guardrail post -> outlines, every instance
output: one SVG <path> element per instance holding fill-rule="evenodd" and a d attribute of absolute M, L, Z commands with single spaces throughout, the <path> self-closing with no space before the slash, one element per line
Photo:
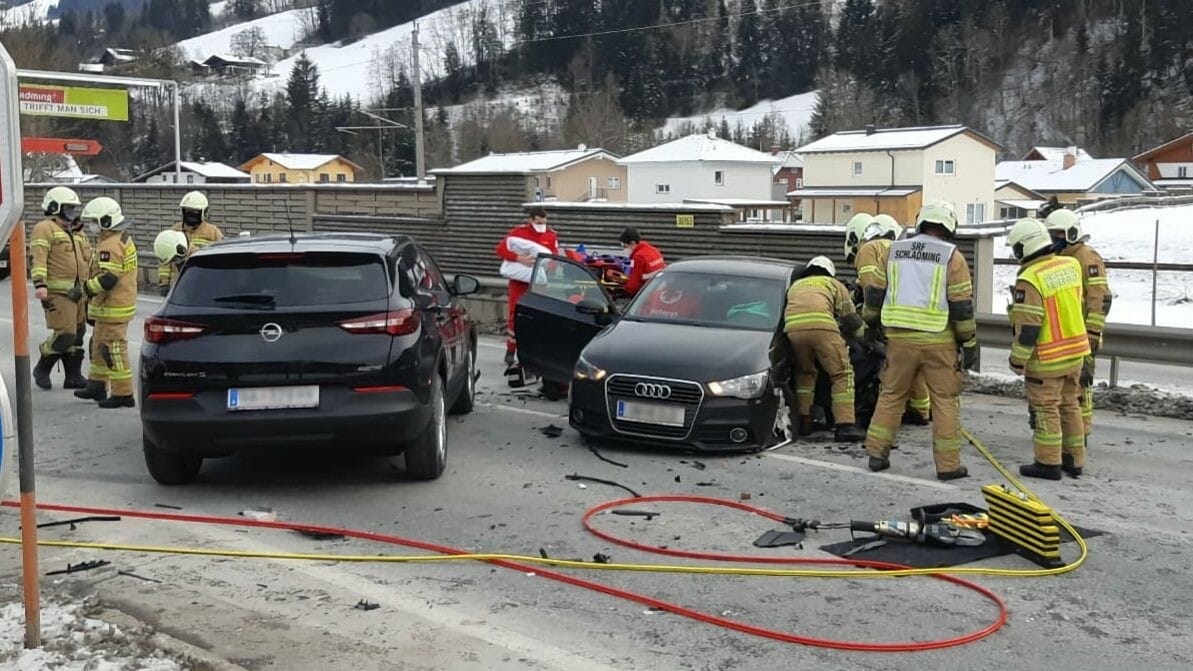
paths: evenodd
<path fill-rule="evenodd" d="M 1109 386 L 1115 389 L 1118 385 L 1119 369 L 1119 357 L 1111 357 L 1110 368 Z"/>

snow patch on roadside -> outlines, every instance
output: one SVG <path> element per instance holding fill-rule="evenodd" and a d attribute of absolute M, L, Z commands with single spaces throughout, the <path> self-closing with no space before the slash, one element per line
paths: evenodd
<path fill-rule="evenodd" d="M 1103 382 L 1094 386 L 1094 405 L 1096 410 L 1114 412 L 1125 415 L 1141 415 L 1188 420 L 1193 420 L 1193 396 L 1162 390 L 1145 384 L 1134 384 L 1112 388 Z M 965 392 L 1011 398 L 1026 399 L 1022 378 L 999 374 L 966 375 Z M 1099 422 L 1095 414 L 1095 425 Z"/>

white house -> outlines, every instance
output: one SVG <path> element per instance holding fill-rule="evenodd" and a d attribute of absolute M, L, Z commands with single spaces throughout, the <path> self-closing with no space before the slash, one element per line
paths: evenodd
<path fill-rule="evenodd" d="M 710 134 L 693 134 L 623 158 L 618 162 L 627 167 L 628 199 L 630 203 L 679 203 L 687 201 L 771 203 L 773 178 L 775 165 L 782 162 L 782 158 L 752 149 Z M 777 207 L 783 207 L 785 203 L 779 202 Z"/>
<path fill-rule="evenodd" d="M 231 166 L 218 162 L 182 161 L 181 166 L 181 180 L 175 172 L 175 163 L 172 161 L 135 178 L 133 182 L 158 183 L 214 184 L 233 184 L 240 183 L 247 184 L 251 182 L 251 176 Z"/>
<path fill-rule="evenodd" d="M 941 198 L 953 204 L 962 223 L 981 223 L 995 216 L 994 178 L 996 155 L 1003 147 L 976 131 L 960 125 L 945 126 L 880 129 L 873 127 L 836 133 L 795 150 L 803 159 L 803 188 L 788 192 L 790 197 L 799 199 L 803 220 L 811 223 L 842 224 L 858 212 L 889 214 L 905 225 L 910 225 L 924 202 Z"/>
<path fill-rule="evenodd" d="M 1009 180 L 1047 198 L 1055 196 L 1061 204 L 1071 205 L 1085 201 L 1139 194 L 1156 188 L 1142 171 L 1125 158 L 1113 158 L 1093 159 L 1074 150 L 1064 154 L 1058 159 L 1045 160 L 1003 161 L 996 165 L 996 180 Z"/>

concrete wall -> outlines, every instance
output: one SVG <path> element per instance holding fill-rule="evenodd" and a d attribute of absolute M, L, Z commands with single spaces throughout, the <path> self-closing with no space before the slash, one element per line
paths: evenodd
<path fill-rule="evenodd" d="M 689 162 L 628 164 L 629 195 L 630 203 L 679 203 L 686 200 L 721 199 L 746 199 L 758 201 L 771 201 L 772 166 L 768 164 L 758 164 L 700 161 Z M 655 193 L 657 184 L 670 184 L 670 192 L 666 194 Z M 715 174 L 718 170 L 724 172 L 724 184 L 716 185 Z"/>

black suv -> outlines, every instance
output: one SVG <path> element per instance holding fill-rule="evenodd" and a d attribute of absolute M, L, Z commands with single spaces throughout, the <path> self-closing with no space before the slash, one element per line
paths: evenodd
<path fill-rule="evenodd" d="M 303 234 L 230 239 L 195 252 L 185 263 L 177 282 L 161 308 L 145 321 L 139 389 L 145 460 L 150 474 L 161 484 L 184 484 L 196 478 L 204 458 L 224 456 L 247 449 L 284 449 L 301 444 L 333 444 L 338 451 L 359 450 L 382 455 L 404 453 L 408 476 L 422 480 L 436 479 L 446 467 L 447 413 L 468 413 L 473 407 L 477 375 L 475 326 L 457 298 L 478 291 L 478 280 L 461 274 L 448 283 L 429 254 L 410 237 L 360 234 Z"/>

